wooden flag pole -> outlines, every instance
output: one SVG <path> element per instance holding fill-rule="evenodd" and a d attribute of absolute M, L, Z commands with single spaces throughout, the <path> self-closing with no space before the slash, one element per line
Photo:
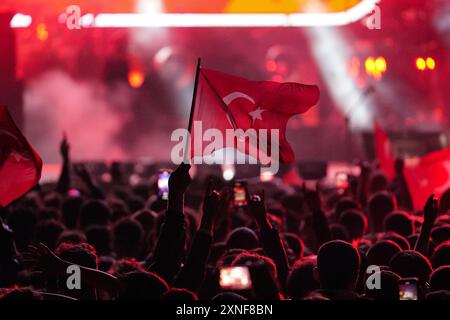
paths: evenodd
<path fill-rule="evenodd" d="M 188 126 L 188 130 L 189 134 L 191 133 L 191 129 L 192 125 L 195 106 L 197 94 L 198 80 L 200 72 L 201 64 L 201 58 L 198 58 L 194 85 L 193 94 L 191 105 L 189 120 Z M 184 157 L 184 162 L 187 163 L 189 162 L 188 151 L 188 147 L 190 147 L 190 139 L 187 139 L 185 148 Z"/>

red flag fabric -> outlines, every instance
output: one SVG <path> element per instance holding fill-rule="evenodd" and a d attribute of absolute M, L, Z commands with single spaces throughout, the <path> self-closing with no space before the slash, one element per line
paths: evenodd
<path fill-rule="evenodd" d="M 374 135 L 375 137 L 375 150 L 377 159 L 379 163 L 381 169 L 386 175 L 389 180 L 392 180 L 395 176 L 395 159 L 390 141 L 388 136 L 376 120 L 374 125 L 375 129 Z"/>
<path fill-rule="evenodd" d="M 411 195 L 415 209 L 419 210 L 423 208 L 426 201 L 429 196 L 434 193 L 439 198 L 446 190 L 450 188 L 450 149 L 441 150 L 433 152 L 420 159 L 415 166 L 405 166 L 405 175 Z"/>
<path fill-rule="evenodd" d="M 27 192 L 38 183 L 41 175 L 42 165 L 42 161 L 40 157 L 27 141 L 15 124 L 6 107 L 0 105 L 0 205 L 5 206 L 21 196 Z"/>
<path fill-rule="evenodd" d="M 192 123 L 201 121 L 202 132 L 212 128 L 220 130 L 225 138 L 226 129 L 255 129 L 257 133 L 261 129 L 279 129 L 279 157 L 281 163 L 291 163 L 295 161 L 295 156 L 286 138 L 285 132 L 287 123 L 290 117 L 305 112 L 317 103 L 320 95 L 318 87 L 314 85 L 307 85 L 296 83 L 279 83 L 271 81 L 252 81 L 220 72 L 201 68 L 197 84 L 197 94 L 193 112 Z M 191 157 L 199 157 L 210 154 L 213 150 L 207 148 L 208 142 L 203 142 L 194 146 L 196 135 L 195 128 L 191 128 Z M 244 151 L 237 146 L 238 150 L 252 156 L 260 154 L 260 140 L 257 145 L 247 146 Z M 271 153 L 270 132 L 267 133 L 267 145 L 270 150 L 263 150 L 268 157 Z M 203 141 L 198 136 L 196 140 Z"/>

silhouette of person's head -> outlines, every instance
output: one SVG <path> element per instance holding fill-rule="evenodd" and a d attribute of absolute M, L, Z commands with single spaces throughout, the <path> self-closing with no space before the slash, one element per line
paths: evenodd
<path fill-rule="evenodd" d="M 351 244 L 340 240 L 333 240 L 322 245 L 319 249 L 317 257 L 317 273 L 320 283 L 322 289 L 341 290 L 354 290 L 358 277 L 361 261 L 359 253 Z"/>
<path fill-rule="evenodd" d="M 76 244 L 79 243 L 88 242 L 86 237 L 85 234 L 80 231 L 74 230 L 66 230 L 62 232 L 58 238 L 57 242 L 57 246 L 65 242 L 70 243 Z"/>
<path fill-rule="evenodd" d="M 407 250 L 396 253 L 392 258 L 389 265 L 391 270 L 403 278 L 407 278 L 414 277 L 418 278 L 421 284 L 424 284 L 428 280 L 432 270 L 431 264 L 427 258 L 419 252 L 411 250 Z"/>
<path fill-rule="evenodd" d="M 431 233 L 431 237 L 434 243 L 437 245 L 445 241 L 450 240 L 450 224 L 442 224 L 442 225 L 434 227 Z"/>
<path fill-rule="evenodd" d="M 221 292 L 223 293 L 219 293 L 212 298 L 211 300 L 214 301 L 237 301 L 246 300 L 248 299 L 236 293 L 232 292 Z"/>
<path fill-rule="evenodd" d="M 403 211 L 395 211 L 390 213 L 385 217 L 384 222 L 384 230 L 388 232 L 394 232 L 404 237 L 408 237 L 410 235 L 414 233 L 414 224 L 408 213 Z"/>
<path fill-rule="evenodd" d="M 348 231 L 346 227 L 338 223 L 333 223 L 329 225 L 329 227 L 331 236 L 331 240 L 341 240 L 347 242 L 351 242 L 351 238 Z"/>
<path fill-rule="evenodd" d="M 441 214 L 445 214 L 449 213 L 450 207 L 450 188 L 449 188 L 442 194 L 439 203 L 439 213 Z"/>
<path fill-rule="evenodd" d="M 311 258 L 304 258 L 296 262 L 292 268 L 288 277 L 286 289 L 288 297 L 294 300 L 301 300 L 306 296 L 320 287 L 320 284 L 314 276 L 314 269 L 316 266 L 316 260 Z"/>
<path fill-rule="evenodd" d="M 141 252 L 142 247 L 143 235 L 143 229 L 140 223 L 130 218 L 122 218 L 115 223 L 113 228 L 114 242 L 114 248 L 116 253 L 119 258 L 126 257 L 130 258 L 135 257 L 137 258 Z"/>
<path fill-rule="evenodd" d="M 1 294 L 0 295 L 0 300 L 3 301 L 39 301 L 43 300 L 43 298 L 41 294 L 32 290 L 32 288 L 22 287 L 24 288 L 15 288 L 7 291 Z"/>
<path fill-rule="evenodd" d="M 382 191 L 387 190 L 388 185 L 388 181 L 384 173 L 380 171 L 376 171 L 371 175 L 369 183 L 369 193 L 372 194 Z"/>
<path fill-rule="evenodd" d="M 430 259 L 433 267 L 435 269 L 445 265 L 450 265 L 450 240 L 449 240 L 442 243 L 438 246 L 435 249 Z"/>
<path fill-rule="evenodd" d="M 283 233 L 282 236 L 283 239 L 287 245 L 287 248 L 289 248 L 293 254 L 293 255 L 294 261 L 303 257 L 304 245 L 304 244 L 301 238 L 295 234 L 291 233 Z"/>
<path fill-rule="evenodd" d="M 192 292 L 186 289 L 180 288 L 171 288 L 162 295 L 161 298 L 162 300 L 175 301 L 194 301 L 198 300 L 197 296 Z"/>
<path fill-rule="evenodd" d="M 257 234 L 252 230 L 246 227 L 240 227 L 235 229 L 229 234 L 226 242 L 227 244 L 227 249 L 238 249 L 251 250 L 259 247 L 259 242 Z"/>
<path fill-rule="evenodd" d="M 58 257 L 64 260 L 72 263 L 78 265 L 94 269 L 97 269 L 98 264 L 97 256 L 94 247 L 86 243 L 73 244 L 71 243 L 63 243 L 56 249 L 55 253 Z M 79 299 L 96 299 L 96 295 L 95 288 L 88 286 L 82 284 L 81 289 L 73 290 L 69 289 L 66 284 L 67 276 L 63 276 L 59 281 L 59 289 L 63 294 Z"/>
<path fill-rule="evenodd" d="M 62 217 L 62 221 L 67 228 L 69 229 L 73 229 L 77 228 L 80 213 L 80 209 L 83 203 L 83 198 L 81 197 L 67 197 L 63 202 L 61 211 Z"/>
<path fill-rule="evenodd" d="M 449 290 L 450 292 L 450 265 L 445 265 L 447 266 L 442 266 L 433 271 L 430 277 L 430 291 Z"/>
<path fill-rule="evenodd" d="M 266 266 L 266 267 L 274 278 L 278 277 L 277 276 L 277 271 L 276 266 L 272 259 L 269 258 L 265 256 L 259 254 L 247 252 L 242 252 L 244 253 L 241 253 L 237 256 L 235 258 L 231 264 L 233 266 L 250 265 L 257 265 L 261 264 Z"/>
<path fill-rule="evenodd" d="M 91 225 L 85 231 L 88 242 L 89 243 L 94 246 L 98 255 L 111 255 L 111 250 L 112 238 L 110 229 L 106 226 L 102 225 Z"/>
<path fill-rule="evenodd" d="M 398 244 L 402 249 L 403 250 L 410 250 L 410 245 L 408 240 L 404 237 L 394 232 L 388 232 L 384 234 L 380 240 L 389 240 L 394 242 Z"/>
<path fill-rule="evenodd" d="M 103 202 L 99 200 L 89 200 L 82 205 L 80 209 L 80 228 L 84 229 L 91 225 L 107 225 L 110 219 L 111 214 L 108 206 Z"/>
<path fill-rule="evenodd" d="M 390 261 L 393 256 L 402 250 L 400 246 L 396 243 L 390 240 L 382 240 L 372 245 L 369 249 L 366 255 L 368 261 L 368 265 L 389 266 Z"/>
<path fill-rule="evenodd" d="M 358 210 L 359 209 L 359 205 L 356 201 L 349 197 L 343 197 L 337 202 L 335 210 L 335 215 L 336 221 L 338 221 L 342 213 L 347 210 L 352 209 Z"/>
<path fill-rule="evenodd" d="M 32 242 L 34 234 L 34 228 L 37 222 L 37 218 L 36 214 L 32 209 L 26 208 L 17 208 L 19 209 L 12 210 L 7 218 L 7 223 L 13 232 L 14 240 L 19 251 L 25 250 L 28 245 Z"/>
<path fill-rule="evenodd" d="M 36 225 L 35 232 L 35 241 L 38 243 L 42 243 L 48 246 L 51 250 L 55 250 L 57 243 L 59 237 L 65 229 L 64 225 L 58 221 L 52 220 L 44 220 Z"/>
<path fill-rule="evenodd" d="M 145 270 L 141 264 L 134 259 L 121 259 L 119 260 L 114 262 L 114 263 L 109 270 L 109 273 L 113 274 L 114 276 L 119 277 L 124 275 L 130 272 L 139 271 L 143 271 Z"/>
<path fill-rule="evenodd" d="M 159 300 L 163 294 L 167 292 L 169 288 L 166 282 L 160 277 L 154 273 L 143 271 L 135 271 L 126 274 L 119 278 L 121 283 L 117 298 L 119 300 Z"/>
<path fill-rule="evenodd" d="M 381 191 L 372 195 L 370 199 L 369 198 L 368 208 L 369 226 L 372 232 L 381 232 L 383 229 L 383 222 L 385 217 L 391 212 L 395 209 L 395 200 L 392 194 L 386 191 Z"/>

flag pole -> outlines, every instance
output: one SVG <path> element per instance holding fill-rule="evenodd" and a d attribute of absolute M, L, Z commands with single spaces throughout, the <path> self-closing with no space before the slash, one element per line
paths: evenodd
<path fill-rule="evenodd" d="M 197 61 L 197 65 L 196 70 L 194 85 L 192 100 L 191 105 L 189 118 L 188 129 L 189 134 L 191 134 L 191 130 L 193 119 L 193 117 L 195 106 L 196 101 L 198 84 L 198 80 L 200 72 L 201 64 L 201 58 L 199 57 Z M 190 145 L 190 139 L 187 139 L 186 142 L 184 156 L 184 161 L 185 163 L 189 162 L 188 155 L 188 148 Z"/>

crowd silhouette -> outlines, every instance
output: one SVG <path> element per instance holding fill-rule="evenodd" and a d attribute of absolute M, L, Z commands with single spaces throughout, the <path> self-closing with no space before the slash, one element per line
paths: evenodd
<path fill-rule="evenodd" d="M 170 174 L 168 201 L 158 195 L 150 182 L 132 186 L 124 180 L 117 165 L 111 168 L 112 181 L 104 182 L 83 165 L 71 163 L 69 143 L 64 138 L 59 149 L 64 163 L 57 184 L 42 184 L 17 201 L 1 209 L 0 252 L 0 300 L 46 300 L 50 299 L 115 300 L 145 299 L 156 300 L 372 300 L 400 300 L 402 279 L 414 279 L 418 299 L 450 299 L 450 189 L 438 200 L 431 194 L 423 210 L 414 211 L 403 173 L 403 162 L 397 159 L 395 180 L 390 181 L 373 164 L 361 163 L 361 176 L 349 178 L 349 187 L 342 191 L 289 185 L 280 180 L 250 184 L 246 196 L 248 203 L 243 207 L 233 206 L 233 189 L 218 177 L 191 180 L 189 164 L 182 164 Z M 220 284 L 220 269 L 243 265 L 250 270 L 251 286 L 239 289 L 225 288 Z M 81 287 L 73 289 L 67 286 L 68 268 L 72 264 L 80 267 Z M 380 279 L 375 289 L 367 284 L 370 276 Z M 79 184 L 74 190 L 74 176 Z"/>

